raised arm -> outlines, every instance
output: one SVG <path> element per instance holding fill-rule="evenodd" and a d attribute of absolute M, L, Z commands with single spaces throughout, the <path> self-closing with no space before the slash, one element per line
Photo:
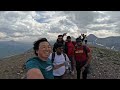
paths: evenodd
<path fill-rule="evenodd" d="M 64 32 L 63 37 L 66 36 L 67 33 L 65 33 Z"/>

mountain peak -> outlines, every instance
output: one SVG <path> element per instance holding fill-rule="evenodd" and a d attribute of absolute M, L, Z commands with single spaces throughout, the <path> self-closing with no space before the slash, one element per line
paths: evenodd
<path fill-rule="evenodd" d="M 87 37 L 88 41 L 91 42 L 96 41 L 94 40 L 99 39 L 93 34 L 89 34 Z"/>
<path fill-rule="evenodd" d="M 90 34 L 86 37 L 90 38 L 88 37 L 93 38 L 97 38 L 94 34 Z"/>

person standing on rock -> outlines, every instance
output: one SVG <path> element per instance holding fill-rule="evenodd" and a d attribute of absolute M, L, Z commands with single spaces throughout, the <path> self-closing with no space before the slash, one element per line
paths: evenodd
<path fill-rule="evenodd" d="M 37 56 L 32 58 L 31 58 L 27 61 L 25 65 L 27 70 L 26 78 L 29 79 L 54 79 L 53 72 L 53 66 L 51 60 L 49 59 L 48 58 L 52 50 L 52 49 L 49 42 L 48 42 L 46 38 L 42 38 L 34 42 L 34 47 L 33 47 L 35 55 Z"/>
<path fill-rule="evenodd" d="M 82 71 L 82 77 L 83 79 L 87 79 L 87 77 L 89 66 L 91 59 L 91 54 L 90 47 L 89 49 L 86 45 L 82 45 L 82 41 L 83 42 L 80 38 L 77 38 L 76 41 L 76 43 L 74 51 L 74 59 L 76 62 L 76 67 L 77 75 L 77 79 L 80 79 L 80 75 Z"/>

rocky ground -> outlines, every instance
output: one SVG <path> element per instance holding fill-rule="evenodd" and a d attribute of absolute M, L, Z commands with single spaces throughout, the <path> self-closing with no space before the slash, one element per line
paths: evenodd
<path fill-rule="evenodd" d="M 88 75 L 88 79 L 120 79 L 120 52 L 113 51 L 104 49 L 97 48 L 95 47 L 91 47 L 92 51 L 92 60 L 90 66 L 90 73 Z M 25 75 L 26 71 L 24 69 L 24 63 L 31 57 L 35 55 L 33 53 L 31 49 L 30 51 L 28 51 L 20 55 L 18 55 L 7 58 L 0 60 L 0 79 L 23 79 Z M 70 75 L 66 74 L 65 77 L 65 79 L 76 79 L 76 70 L 74 75 Z"/>

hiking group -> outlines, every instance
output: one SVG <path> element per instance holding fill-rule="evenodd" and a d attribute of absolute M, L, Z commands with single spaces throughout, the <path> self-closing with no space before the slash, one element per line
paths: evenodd
<path fill-rule="evenodd" d="M 52 47 L 46 38 L 42 38 L 34 42 L 34 47 L 33 47 L 36 57 L 30 58 L 25 64 L 27 72 L 26 74 L 26 78 L 29 79 L 65 79 L 64 75 L 71 75 L 72 78 L 72 75 L 75 75 L 75 69 L 77 73 L 77 79 L 80 79 L 81 75 L 83 79 L 87 79 L 87 76 L 89 69 L 91 58 L 91 51 L 89 47 L 87 46 L 87 42 L 86 35 L 82 34 L 74 41 L 71 40 L 71 36 L 67 36 L 66 40 L 63 39 L 64 36 L 66 36 L 67 33 L 65 33 L 62 35 L 58 35 L 58 37 L 53 47 L 53 51 L 52 48 Z M 85 44 L 82 43 L 85 42 Z"/>

